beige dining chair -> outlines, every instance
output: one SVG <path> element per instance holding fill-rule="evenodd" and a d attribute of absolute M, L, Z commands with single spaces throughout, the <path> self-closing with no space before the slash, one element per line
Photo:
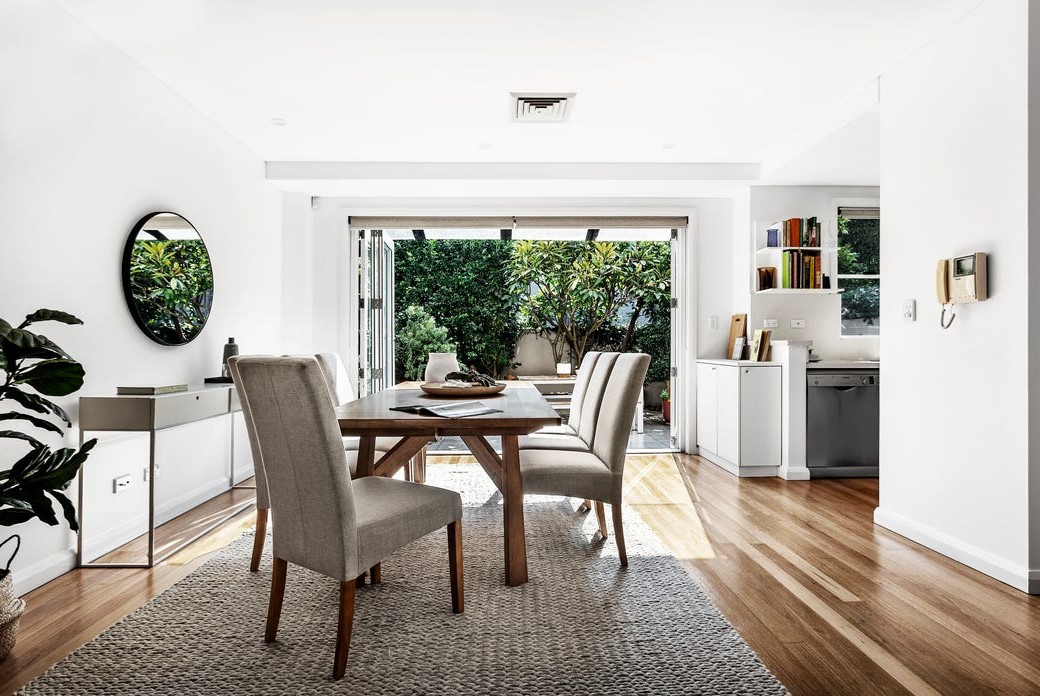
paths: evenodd
<path fill-rule="evenodd" d="M 571 396 L 568 411 L 568 421 L 557 426 L 547 426 L 536 431 L 532 436 L 547 435 L 577 435 L 578 428 L 583 407 L 595 364 L 602 352 L 598 351 L 591 351 L 586 353 L 577 371 L 577 375 Z"/>
<path fill-rule="evenodd" d="M 242 356 L 233 356 L 228 358 L 228 366 L 238 394 L 248 437 L 254 468 L 256 496 L 256 516 L 253 548 L 250 561 L 250 572 L 258 572 L 266 537 L 270 507 L 267 481 L 263 461 L 248 400 L 244 392 L 239 386 L 239 376 L 237 370 L 237 362 Z M 357 452 L 346 451 L 346 460 L 351 478 L 355 475 L 357 467 Z M 373 581 L 379 581 L 381 577 L 377 578 L 380 569 L 373 569 Z"/>
<path fill-rule="evenodd" d="M 246 357 L 236 360 L 237 384 L 248 402 L 266 475 L 271 510 L 277 520 L 273 538 L 274 561 L 265 642 L 274 642 L 279 625 L 289 562 L 332 577 L 340 582 L 339 613 L 333 675 L 338 680 L 345 673 L 353 620 L 356 578 L 401 547 L 441 527 L 447 527 L 449 572 L 453 612 L 463 612 L 463 578 L 461 528 L 462 504 L 458 492 L 389 478 L 370 476 L 351 481 L 337 421 L 320 365 L 312 358 Z"/>
<path fill-rule="evenodd" d="M 523 449 L 519 454 L 524 493 L 569 496 L 595 501 L 601 534 L 607 537 L 604 502 L 611 505 L 615 538 L 622 566 L 628 566 L 622 524 L 622 484 L 625 459 L 632 419 L 649 364 L 650 355 L 627 353 L 614 356 L 596 418 L 591 449 L 586 451 L 561 449 Z M 597 364 L 604 360 L 602 355 Z"/>

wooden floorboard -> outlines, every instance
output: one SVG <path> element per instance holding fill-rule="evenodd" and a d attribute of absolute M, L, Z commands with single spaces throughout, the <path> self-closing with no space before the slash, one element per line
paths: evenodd
<path fill-rule="evenodd" d="M 695 455 L 631 455 L 625 477 L 625 502 L 640 516 L 704 589 L 765 664 L 793 694 L 1040 694 L 1040 601 L 872 524 L 878 481 L 853 478 L 790 483 L 779 479 L 739 479 Z M 76 570 L 26 595 L 28 606 L 15 652 L 0 666 L 0 694 L 14 691 L 187 574 L 253 523 L 250 510 L 152 570 Z M 160 546 L 186 538 L 243 499 L 250 491 L 232 491 L 161 528 Z M 104 559 L 127 558 L 141 552 L 141 538 Z M 466 456 L 431 456 L 430 463 L 472 463 Z"/>

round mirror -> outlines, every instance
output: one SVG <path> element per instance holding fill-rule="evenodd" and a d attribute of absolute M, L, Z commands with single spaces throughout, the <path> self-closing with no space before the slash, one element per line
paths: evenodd
<path fill-rule="evenodd" d="M 127 303 L 134 320 L 149 338 L 163 345 L 183 345 L 197 337 L 205 325 L 210 313 L 213 295 L 213 275 L 208 251 L 200 235 L 190 222 L 176 213 L 158 212 L 144 216 L 134 227 L 128 237 L 123 254 L 123 287 Z"/>

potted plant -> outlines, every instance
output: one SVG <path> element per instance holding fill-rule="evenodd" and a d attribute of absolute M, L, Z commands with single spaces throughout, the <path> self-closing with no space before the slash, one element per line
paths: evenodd
<path fill-rule="evenodd" d="M 8 401 L 21 410 L 4 410 L 0 405 L 0 421 L 16 422 L 26 426 L 19 430 L 6 429 L 0 423 L 0 438 L 22 441 L 30 450 L 15 461 L 10 468 L 0 473 L 0 526 L 11 526 L 37 519 L 49 525 L 58 525 L 59 521 L 51 499 L 57 501 L 71 529 L 78 532 L 76 510 L 65 492 L 97 440 L 91 439 L 78 448 L 52 449 L 30 432 L 34 429 L 63 436 L 71 423 L 69 416 L 62 408 L 46 397 L 71 395 L 83 385 L 84 368 L 61 348 L 43 335 L 27 330 L 32 324 L 47 321 L 82 325 L 81 320 L 70 314 L 54 310 L 41 309 L 30 314 L 16 327 L 0 317 L 0 369 L 6 374 L 0 388 L 0 401 Z M 16 534 L 1 542 L 0 547 L 14 538 L 17 544 L 6 569 L 0 570 L 0 659 L 4 659 L 13 647 L 24 602 L 14 596 L 10 567 L 20 545 L 20 537 Z"/>
<path fill-rule="evenodd" d="M 660 396 L 662 400 L 662 417 L 665 424 L 670 423 L 670 393 L 667 385 L 661 392 Z"/>

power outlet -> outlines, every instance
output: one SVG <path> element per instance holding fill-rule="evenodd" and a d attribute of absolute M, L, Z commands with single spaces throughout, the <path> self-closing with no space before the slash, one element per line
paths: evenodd
<path fill-rule="evenodd" d="M 777 328 L 779 324 L 778 319 L 767 319 L 769 318 L 763 320 L 763 328 Z"/>
<path fill-rule="evenodd" d="M 117 494 L 128 489 L 131 485 L 132 477 L 128 474 L 123 476 L 113 479 L 113 493 Z"/>
<path fill-rule="evenodd" d="M 803 319 L 793 319 L 789 322 L 792 329 L 806 329 L 806 321 Z"/>

